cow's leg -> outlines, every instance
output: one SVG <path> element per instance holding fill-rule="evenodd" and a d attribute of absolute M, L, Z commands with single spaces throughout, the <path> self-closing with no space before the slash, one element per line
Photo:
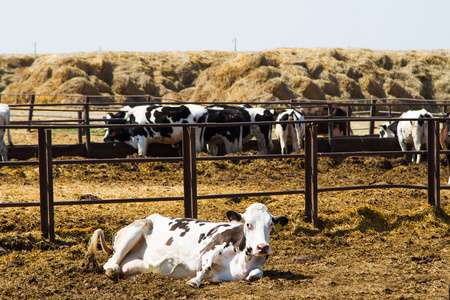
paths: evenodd
<path fill-rule="evenodd" d="M 2 159 L 4 162 L 8 161 L 7 154 L 7 150 L 8 152 L 6 144 L 2 138 L 0 141 L 0 154 L 2 158 Z"/>
<path fill-rule="evenodd" d="M 119 265 L 123 259 L 133 248 L 147 233 L 152 225 L 152 221 L 145 219 L 141 219 L 136 221 L 124 228 L 119 231 L 115 239 L 115 243 L 114 248 L 115 252 L 114 254 L 103 267 L 105 270 L 108 276 L 115 279 L 118 275 L 120 270 Z"/>
<path fill-rule="evenodd" d="M 261 268 L 256 268 L 252 270 L 251 270 L 248 275 L 245 279 L 247 281 L 252 282 L 258 280 L 263 277 L 263 272 Z"/>
<path fill-rule="evenodd" d="M 421 144 L 420 140 L 415 139 L 414 142 L 414 147 L 416 151 L 420 151 L 421 149 Z M 413 155 L 412 162 L 420 163 L 421 159 L 421 154 L 416 154 L 418 155 Z"/>
<path fill-rule="evenodd" d="M 195 287 L 199 287 L 203 278 L 211 271 L 215 258 L 223 252 L 223 248 L 216 248 L 215 250 L 205 253 L 201 258 L 201 266 L 197 273 L 196 277 L 193 278 L 186 283 L 189 285 Z"/>
<path fill-rule="evenodd" d="M 299 138 L 297 130 L 298 129 L 296 125 L 295 128 L 292 124 L 288 125 L 290 128 L 290 130 L 289 130 L 292 141 L 292 150 L 293 152 L 297 152 L 300 150 L 299 147 Z"/>
<path fill-rule="evenodd" d="M 126 263 L 122 266 L 122 270 L 125 278 L 129 279 L 133 279 L 139 274 L 144 273 L 148 270 L 142 259 L 135 259 L 131 261 Z"/>
<path fill-rule="evenodd" d="M 253 136 L 257 139 L 258 148 L 261 154 L 266 154 L 270 153 L 267 151 L 269 151 L 267 147 L 268 143 L 268 136 L 265 136 L 263 132 L 261 131 L 261 127 L 257 125 L 251 125 L 250 127 L 250 131 Z"/>
<path fill-rule="evenodd" d="M 409 149 L 407 149 L 407 144 L 401 140 L 399 138 L 399 144 L 401 148 L 402 151 L 405 152 Z M 407 160 L 407 157 L 405 153 L 404 156 L 405 160 Z"/>
<path fill-rule="evenodd" d="M 286 132 L 284 132 L 279 136 L 279 140 L 281 149 L 281 154 L 287 154 L 287 147 L 286 143 L 287 139 Z"/>

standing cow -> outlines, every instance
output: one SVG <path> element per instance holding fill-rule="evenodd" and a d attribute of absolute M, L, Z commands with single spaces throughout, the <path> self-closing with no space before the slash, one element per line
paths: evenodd
<path fill-rule="evenodd" d="M 292 143 L 292 148 L 294 152 L 299 151 L 303 146 L 303 141 L 305 133 L 305 123 L 297 123 L 293 124 L 275 124 L 275 133 L 280 142 L 281 150 L 281 154 L 288 154 L 288 150 L 287 145 Z M 285 110 L 278 114 L 276 121 L 305 121 L 304 113 L 303 109 L 298 110 L 291 108 Z"/>
<path fill-rule="evenodd" d="M 255 137 L 258 143 L 258 149 L 263 154 L 268 154 L 273 150 L 272 135 L 272 127 L 270 124 L 266 125 L 255 125 L 246 126 L 229 126 L 209 127 L 205 128 L 204 137 L 204 141 L 210 154 L 216 155 L 218 151 L 218 145 L 225 144 L 225 150 L 227 154 L 242 151 L 244 143 Z M 240 106 L 222 105 L 214 105 L 208 107 L 208 123 L 225 123 L 248 122 L 254 122 L 273 121 L 273 113 L 269 110 L 262 108 L 256 108 Z"/>
<path fill-rule="evenodd" d="M 187 283 L 194 287 L 199 287 L 202 280 L 217 282 L 242 280 L 253 281 L 260 279 L 263 275 L 262 266 L 271 252 L 271 247 L 269 243 L 270 231 L 274 228 L 279 229 L 288 223 L 288 219 L 284 217 L 275 217 L 271 215 L 265 205 L 257 203 L 248 207 L 245 213 L 241 214 L 229 210 L 226 214 L 231 223 L 216 223 L 184 218 L 167 218 L 155 213 L 145 219 L 140 219 L 122 229 L 114 236 L 112 250 L 106 243 L 102 229 L 96 230 L 90 240 L 88 247 L 89 260 L 96 265 L 97 244 L 99 237 L 103 250 L 112 256 L 103 266 L 107 275 L 114 279 L 121 277 L 131 279 L 142 273 L 154 272 L 169 276 L 176 279 L 192 277 Z"/>
<path fill-rule="evenodd" d="M 112 128 L 107 129 L 104 139 L 105 142 L 124 142 L 137 149 L 139 155 L 146 155 L 148 144 L 153 143 L 170 144 L 174 145 L 182 142 L 183 132 L 182 127 L 169 125 L 174 124 L 191 123 L 189 124 L 204 123 L 207 119 L 207 109 L 199 105 L 190 104 L 182 105 L 170 105 L 164 106 L 153 104 L 147 105 L 137 106 L 126 111 L 119 111 L 116 115 L 108 114 L 105 118 L 107 124 L 162 124 L 167 123 L 169 127 Z M 196 128 L 196 149 L 197 153 L 201 152 L 203 143 L 202 140 L 202 128 Z"/>
<path fill-rule="evenodd" d="M 403 152 L 404 151 L 408 151 L 408 147 L 412 145 L 413 149 L 419 152 L 422 144 L 427 144 L 428 126 L 428 122 L 423 118 L 433 118 L 432 114 L 425 109 L 420 110 L 410 110 L 404 113 L 400 117 L 400 119 L 415 119 L 417 120 L 397 121 L 389 125 L 385 124 L 380 127 L 380 138 L 386 137 L 397 136 L 399 144 Z M 412 154 L 412 162 L 420 163 L 421 158 L 421 154 L 416 155 Z M 404 156 L 406 160 L 406 155 L 404 155 Z"/>
<path fill-rule="evenodd" d="M 0 154 L 2 158 L 3 161 L 8 161 L 8 159 L 7 155 L 8 149 L 4 140 L 4 136 L 6 131 L 7 131 L 9 145 L 13 148 L 13 144 L 9 127 L 7 130 L 4 128 L 0 128 Z M 10 124 L 10 110 L 8 105 L 6 104 L 0 104 L 0 126 L 4 125 L 9 126 Z"/>

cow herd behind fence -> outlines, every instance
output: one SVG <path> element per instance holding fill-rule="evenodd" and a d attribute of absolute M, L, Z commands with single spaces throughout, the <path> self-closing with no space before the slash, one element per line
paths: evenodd
<path fill-rule="evenodd" d="M 288 156 L 280 155 L 268 155 L 272 150 L 271 142 L 272 125 L 280 141 L 285 140 L 280 153 L 287 154 L 288 133 L 292 139 L 292 149 L 296 151 L 295 143 L 304 142 L 304 153 L 290 155 L 305 158 L 305 190 L 251 193 L 255 196 L 289 194 L 305 194 L 305 215 L 307 220 L 317 224 L 317 193 L 332 190 L 342 190 L 368 188 L 411 188 L 428 189 L 429 197 L 428 202 L 439 209 L 439 152 L 439 136 L 442 144 L 443 140 L 448 139 L 446 117 L 434 118 L 425 111 L 423 115 L 404 117 L 402 122 L 410 124 L 417 122 L 419 132 L 426 133 L 426 140 L 428 144 L 428 186 L 394 185 L 379 185 L 348 187 L 317 188 L 317 134 L 320 127 L 326 126 L 330 138 L 339 133 L 351 133 L 350 122 L 358 120 L 374 123 L 375 118 L 351 118 L 346 116 L 351 109 L 341 109 L 346 117 L 333 117 L 334 108 L 332 104 L 325 106 L 328 113 L 325 117 L 319 118 L 308 116 L 306 107 L 302 109 L 300 105 L 284 109 L 260 108 L 224 105 L 204 106 L 194 104 L 166 105 L 152 103 L 147 105 L 126 106 L 114 114 L 108 114 L 102 119 L 103 125 L 92 125 L 89 116 L 89 105 L 84 105 L 85 120 L 76 120 L 83 125 L 43 124 L 33 127 L 39 129 L 39 164 L 42 171 L 41 188 L 41 212 L 49 208 L 42 208 L 42 201 L 49 205 L 68 205 L 53 201 L 52 186 L 51 128 L 76 128 L 85 130 L 87 148 L 89 140 L 88 135 L 90 128 L 107 127 L 106 140 L 126 142 L 144 153 L 148 143 L 163 142 L 174 144 L 182 143 L 182 157 L 184 168 L 185 188 L 184 197 L 169 200 L 185 200 L 185 216 L 196 217 L 196 200 L 236 196 L 238 194 L 220 195 L 196 195 L 196 159 L 213 159 L 206 157 L 197 158 L 195 154 L 205 149 L 212 154 L 218 154 L 218 144 L 224 144 L 226 152 L 239 152 L 247 139 L 255 137 L 258 142 L 258 147 L 262 155 L 256 156 L 234 156 L 233 159 L 268 159 Z M 339 155 L 382 155 L 386 153 L 358 153 L 352 152 Z M 34 126 L 4 125 L 0 124 L 0 128 L 30 128 Z M 82 204 L 107 203 L 119 203 L 119 201 L 102 201 L 86 202 Z M 379 117 L 376 121 L 391 121 L 392 117 L 385 118 Z M 416 148 L 411 154 L 420 154 L 424 152 Z M 390 155 L 397 155 L 403 152 L 390 151 Z M 439 135 L 440 122 L 444 125 Z M 13 204 L 0 206 L 23 206 Z M 54 163 L 69 163 L 62 160 Z M 423 129 L 427 123 L 428 131 Z M 415 134 L 411 129 L 411 138 Z M 95 163 L 95 159 L 88 162 Z M 331 153 L 323 155 L 335 155 Z"/>

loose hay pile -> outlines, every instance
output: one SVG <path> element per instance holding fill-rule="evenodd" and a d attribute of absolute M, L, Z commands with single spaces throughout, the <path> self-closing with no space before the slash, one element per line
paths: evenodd
<path fill-rule="evenodd" d="M 449 50 L 413 51 L 376 51 L 365 49 L 278 49 L 256 52 L 230 52 L 210 51 L 188 52 L 97 52 L 41 55 L 0 55 L 0 92 L 18 94 L 65 94 L 105 96 L 91 101 L 126 101 L 121 96 L 112 100 L 111 95 L 148 95 L 197 102 L 236 101 L 272 101 L 299 98 L 322 100 L 380 98 L 450 99 Z M 36 98 L 36 103 L 67 102 L 83 102 L 84 98 L 68 97 L 42 96 Z M 16 97 L 2 96 L 2 102 L 16 103 Z M 27 102 L 28 98 L 23 96 L 18 102 Z"/>

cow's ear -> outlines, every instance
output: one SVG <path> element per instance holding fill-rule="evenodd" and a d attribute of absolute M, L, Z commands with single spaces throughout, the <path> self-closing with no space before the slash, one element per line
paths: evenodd
<path fill-rule="evenodd" d="M 243 219 L 242 218 L 241 214 L 237 213 L 233 211 L 228 211 L 226 212 L 227 218 L 231 221 L 235 221 L 239 222 Z"/>
<path fill-rule="evenodd" d="M 282 216 L 278 217 L 273 217 L 273 221 L 275 225 L 275 229 L 276 228 L 279 230 L 283 227 L 289 222 L 288 218 L 284 217 L 285 216 Z"/>

